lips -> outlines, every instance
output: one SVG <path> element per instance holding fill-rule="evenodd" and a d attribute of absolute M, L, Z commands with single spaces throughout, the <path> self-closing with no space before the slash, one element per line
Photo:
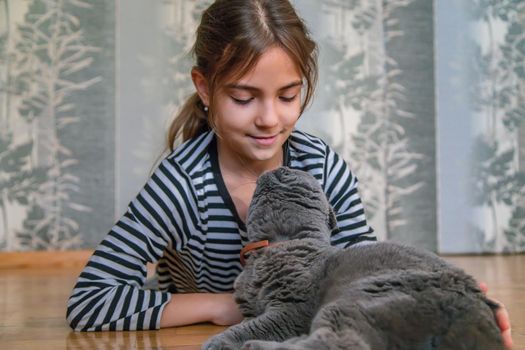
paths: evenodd
<path fill-rule="evenodd" d="M 267 146 L 271 145 L 276 141 L 277 137 L 277 135 L 272 135 L 270 136 L 250 136 L 256 143 L 260 145 Z"/>

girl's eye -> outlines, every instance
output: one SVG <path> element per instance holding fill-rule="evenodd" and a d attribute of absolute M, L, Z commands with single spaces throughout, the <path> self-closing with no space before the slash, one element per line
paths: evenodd
<path fill-rule="evenodd" d="M 242 99 L 236 98 L 232 96 L 231 95 L 232 100 L 236 103 L 241 105 L 245 105 L 249 103 L 253 100 L 253 97 L 246 99 Z"/>
<path fill-rule="evenodd" d="M 282 96 L 279 97 L 281 101 L 286 102 L 291 102 L 295 100 L 297 96 L 298 95 L 295 95 L 290 97 Z"/>

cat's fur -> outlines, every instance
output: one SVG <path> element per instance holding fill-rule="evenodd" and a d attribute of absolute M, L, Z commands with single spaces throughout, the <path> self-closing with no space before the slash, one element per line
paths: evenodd
<path fill-rule="evenodd" d="M 472 277 L 432 253 L 392 243 L 375 243 L 342 249 L 330 246 L 330 235 L 336 224 L 334 214 L 318 181 L 312 176 L 304 172 L 283 167 L 260 176 L 249 211 L 247 222 L 247 234 L 251 242 L 263 240 L 281 243 L 251 252 L 244 270 L 235 281 L 235 296 L 245 320 L 210 339 L 202 348 L 207 350 L 230 349 L 349 349 L 442 349 L 464 349 L 489 350 L 503 349 L 500 332 L 496 324 L 493 311 L 497 306 L 485 297 Z"/>

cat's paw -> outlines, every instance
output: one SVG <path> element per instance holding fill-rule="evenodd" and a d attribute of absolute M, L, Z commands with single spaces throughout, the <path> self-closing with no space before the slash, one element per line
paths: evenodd
<path fill-rule="evenodd" d="M 209 339 L 201 348 L 201 350 L 239 350 L 241 346 L 223 334 L 219 334 Z"/>
<path fill-rule="evenodd" d="M 240 349 L 243 350 L 270 350 L 285 349 L 284 344 L 272 341 L 252 340 L 251 340 L 244 343 L 242 348 Z"/>

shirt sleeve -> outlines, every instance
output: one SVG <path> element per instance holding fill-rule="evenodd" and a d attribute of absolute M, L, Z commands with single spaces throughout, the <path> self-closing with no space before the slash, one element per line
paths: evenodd
<path fill-rule="evenodd" d="M 325 180 L 324 184 L 327 197 L 335 212 L 338 226 L 332 233 L 331 241 L 334 246 L 347 247 L 359 243 L 376 241 L 374 230 L 368 225 L 362 201 L 358 192 L 358 180 L 350 170 L 344 159 L 343 159 L 327 145 L 326 150 L 326 157 L 324 173 Z"/>
<path fill-rule="evenodd" d="M 80 275 L 68 301 L 66 318 L 72 329 L 80 331 L 131 330 L 159 329 L 162 309 L 172 297 L 170 293 L 154 290 L 143 289 L 146 278 L 146 264 L 157 262 L 166 248 L 180 250 L 187 243 L 192 231 L 198 229 L 197 211 L 197 201 L 188 176 L 176 162 L 167 158 L 160 164 L 139 194 L 129 205 L 127 211 L 98 246 Z"/>

